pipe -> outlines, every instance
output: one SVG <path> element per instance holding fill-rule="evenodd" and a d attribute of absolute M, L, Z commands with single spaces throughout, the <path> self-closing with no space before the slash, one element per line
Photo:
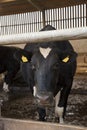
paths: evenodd
<path fill-rule="evenodd" d="M 19 44 L 24 43 L 33 43 L 42 42 L 47 41 L 45 42 L 52 41 L 67 40 L 80 39 L 87 38 L 87 27 L 85 27 L 81 28 L 67 29 L 60 30 L 44 31 L 40 32 L 28 33 L 17 34 L 7 35 L 1 35 L 0 38 L 0 44 L 8 44 L 21 43 Z"/>

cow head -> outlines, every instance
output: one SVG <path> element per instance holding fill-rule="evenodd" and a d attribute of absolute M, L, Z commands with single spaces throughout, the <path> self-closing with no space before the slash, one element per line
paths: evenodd
<path fill-rule="evenodd" d="M 60 69 L 59 65 L 60 63 L 58 55 L 57 56 L 56 52 L 54 52 L 52 48 L 48 47 L 47 48 L 39 47 L 37 52 L 33 55 L 31 61 L 32 67 L 34 74 L 35 85 L 34 88 L 34 95 L 37 99 L 38 103 L 43 104 L 47 104 L 48 102 L 52 102 L 53 98 L 54 91 L 56 87 L 57 81 L 58 83 L 59 69 Z"/>
<path fill-rule="evenodd" d="M 15 58 L 16 56 L 18 60 L 19 58 L 23 63 L 23 65 L 27 63 L 28 61 L 31 65 L 31 69 L 34 76 L 34 86 L 32 86 L 34 91 L 33 94 L 36 98 L 37 103 L 41 105 L 48 105 L 50 101 L 51 104 L 53 100 L 53 98 L 55 95 L 61 88 L 58 88 L 59 77 L 61 72 L 60 72 L 62 67 L 64 67 L 68 66 L 74 62 L 77 54 L 73 51 L 71 50 L 61 51 L 55 47 L 46 47 L 40 46 L 36 48 L 35 47 L 35 52 L 34 49 L 31 53 L 31 51 L 22 50 L 19 52 L 15 53 Z M 49 42 L 48 45 L 50 44 Z M 27 69 L 26 67 L 25 69 Z M 27 71 L 28 73 L 28 70 Z M 30 74 L 31 76 L 31 73 Z"/>
<path fill-rule="evenodd" d="M 69 93 L 72 83 L 72 82 L 76 67 L 76 58 L 77 54 L 75 53 L 73 48 L 69 42 L 70 41 L 53 41 L 55 42 L 50 41 L 52 42 L 39 43 L 27 44 L 24 49 L 15 53 L 15 56 L 17 59 L 22 61 L 22 72 L 24 76 L 23 76 L 26 80 L 27 78 L 27 83 L 32 86 L 33 90 L 33 94 L 36 100 L 35 99 L 36 103 L 37 104 L 41 106 L 41 108 L 50 104 L 51 106 L 53 103 L 54 96 L 55 98 L 55 112 L 59 117 L 60 122 L 63 122 L 63 112 L 65 112 L 66 102 L 68 95 L 68 91 Z M 55 28 L 49 25 L 47 25 L 40 31 L 55 30 Z M 45 115 L 45 113 L 40 111 L 39 110 L 39 115 L 41 118 L 42 120 Z M 33 84 L 31 85 L 30 81 L 33 81 Z M 57 94 L 59 91 L 59 95 Z M 68 78 L 68 82 L 67 80 Z M 59 101 L 58 99 L 59 97 Z"/>

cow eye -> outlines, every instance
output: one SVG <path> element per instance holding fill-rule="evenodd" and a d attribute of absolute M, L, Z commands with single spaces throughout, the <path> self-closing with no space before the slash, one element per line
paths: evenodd
<path fill-rule="evenodd" d="M 53 70 L 57 70 L 59 67 L 59 63 L 57 63 L 53 65 Z"/>

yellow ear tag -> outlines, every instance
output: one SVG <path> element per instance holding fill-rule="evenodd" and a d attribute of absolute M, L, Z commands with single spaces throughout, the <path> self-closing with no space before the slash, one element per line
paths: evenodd
<path fill-rule="evenodd" d="M 67 57 L 62 60 L 62 61 L 66 63 L 67 62 L 69 61 L 69 56 L 67 56 Z"/>
<path fill-rule="evenodd" d="M 27 57 L 23 56 L 21 57 L 22 61 L 23 62 L 28 62 L 28 61 Z"/>

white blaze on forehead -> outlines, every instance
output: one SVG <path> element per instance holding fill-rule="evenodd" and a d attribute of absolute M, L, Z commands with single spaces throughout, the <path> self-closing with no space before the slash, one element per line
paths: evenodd
<path fill-rule="evenodd" d="M 42 54 L 44 58 L 48 58 L 47 57 L 52 49 L 48 47 L 49 48 L 42 48 L 40 47 L 39 49 L 41 54 Z"/>

